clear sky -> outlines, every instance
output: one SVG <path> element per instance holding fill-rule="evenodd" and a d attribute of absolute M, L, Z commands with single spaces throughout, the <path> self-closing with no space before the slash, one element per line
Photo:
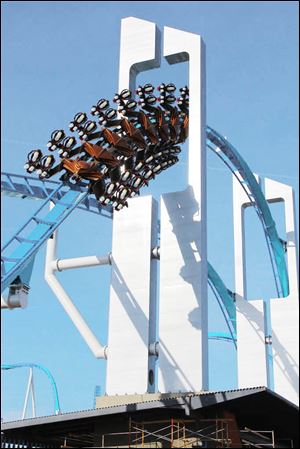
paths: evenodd
<path fill-rule="evenodd" d="M 92 104 L 102 97 L 112 98 L 117 89 L 120 28 L 121 18 L 131 16 L 155 22 L 161 30 L 165 25 L 200 34 L 205 41 L 207 57 L 207 123 L 228 138 L 256 173 L 293 186 L 298 200 L 298 2 L 235 2 L 159 2 L 89 2 L 20 2 L 2 2 L 2 171 L 22 174 L 27 153 L 34 148 L 44 149 L 53 129 L 67 128 L 76 111 L 89 111 Z M 27 310 L 2 311 L 2 363 L 30 362 L 43 364 L 50 369 L 57 382 L 63 411 L 93 408 L 94 387 L 99 384 L 104 392 L 105 363 L 94 358 L 43 279 L 45 249 L 36 258 Z M 208 154 L 208 258 L 229 288 L 234 290 L 231 174 L 214 155 Z M 60 273 L 59 278 L 101 342 L 105 345 L 107 337 L 107 316 L 110 270 L 107 266 Z M 63 225 L 59 232 L 59 258 L 106 254 L 111 248 L 111 220 L 77 210 Z M 249 210 L 246 215 L 246 248 L 250 298 L 274 297 L 274 286 L 262 231 L 255 215 Z M 232 344 L 213 340 L 210 344 L 210 389 L 236 388 L 235 355 Z M 27 380 L 26 369 L 3 373 L 2 417 L 7 420 L 20 417 Z M 38 207 L 39 202 L 4 197 L 2 201 L 2 243 L 6 241 Z M 157 199 L 162 192 L 181 190 L 186 186 L 186 158 L 182 153 L 180 163 L 161 175 L 143 194 L 153 194 Z M 161 68 L 140 76 L 137 82 L 173 82 L 183 86 L 187 81 L 187 64 L 169 67 L 164 61 Z M 36 373 L 37 414 L 51 414 L 53 410 L 50 386 L 41 373 Z M 210 293 L 210 331 L 227 331 L 212 294 Z M 282 206 L 275 204 L 272 208 L 280 235 L 284 239 Z"/>

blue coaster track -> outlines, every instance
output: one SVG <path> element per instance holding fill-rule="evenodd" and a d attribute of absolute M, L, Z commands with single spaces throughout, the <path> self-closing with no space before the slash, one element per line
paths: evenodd
<path fill-rule="evenodd" d="M 1 190 L 3 194 L 44 200 L 42 205 L 38 210 L 18 231 L 4 246 L 1 251 L 1 292 L 17 280 L 22 283 L 29 284 L 34 258 L 38 250 L 71 213 L 77 208 L 100 214 L 109 218 L 113 217 L 111 208 L 100 207 L 96 200 L 90 197 L 85 186 L 79 186 L 66 185 L 53 181 L 41 181 L 33 177 L 1 173 Z M 218 132 L 207 126 L 207 147 L 215 153 L 235 175 L 248 196 L 250 202 L 254 207 L 262 224 L 267 242 L 272 264 L 278 296 L 287 296 L 289 292 L 287 267 L 285 258 L 284 243 L 279 237 L 267 202 L 261 188 L 251 170 L 235 148 Z M 227 289 L 221 278 L 210 264 L 208 264 L 208 282 L 219 302 L 223 307 L 232 340 L 235 340 L 236 329 L 234 295 L 231 291 Z M 26 237 L 22 236 L 32 223 L 35 227 Z M 48 207 L 46 216 L 42 216 L 42 210 Z M 50 202 L 56 203 L 49 213 Z M 11 251 L 12 245 L 17 243 L 17 248 Z M 236 171 L 240 174 L 238 178 Z"/>
<path fill-rule="evenodd" d="M 56 415 L 61 413 L 60 405 L 57 387 L 54 379 L 50 371 L 45 367 L 41 365 L 32 363 L 18 363 L 16 364 L 1 364 L 1 370 L 9 370 L 18 368 L 22 368 L 26 367 L 31 368 L 36 368 L 40 370 L 45 373 L 49 380 L 50 380 L 53 394 L 54 404 L 54 414 Z"/>
<path fill-rule="evenodd" d="M 209 126 L 207 128 L 207 146 L 219 156 L 230 170 L 236 175 L 237 170 L 243 180 L 238 177 L 237 178 L 247 195 L 251 203 L 254 207 L 262 224 L 268 246 L 272 264 L 277 291 L 278 297 L 286 297 L 289 293 L 289 287 L 288 274 L 285 256 L 284 242 L 279 237 L 277 232 L 276 225 L 271 214 L 269 207 L 260 186 L 250 168 L 235 148 L 220 134 Z"/>

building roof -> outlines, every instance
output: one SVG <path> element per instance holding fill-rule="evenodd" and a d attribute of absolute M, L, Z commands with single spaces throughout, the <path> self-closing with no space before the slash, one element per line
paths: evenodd
<path fill-rule="evenodd" d="M 268 391 L 266 387 L 253 387 L 249 388 L 221 391 L 205 391 L 189 393 L 143 394 L 145 395 L 128 395 L 127 401 L 127 395 L 113 396 L 104 396 L 103 406 L 99 406 L 95 409 L 91 409 L 62 413 L 58 415 L 52 415 L 5 422 L 1 426 L 2 430 L 46 424 L 79 419 L 93 418 L 99 416 L 115 414 L 127 412 L 157 408 L 169 407 L 176 404 L 180 408 L 185 407 L 194 408 L 197 400 L 197 408 L 205 407 L 214 404 L 253 394 L 264 391 Z"/>
<path fill-rule="evenodd" d="M 105 422 L 108 417 L 111 423 L 114 414 L 115 419 L 133 417 L 138 420 L 140 416 L 150 416 L 152 412 L 156 413 L 181 411 L 185 415 L 190 416 L 205 409 L 205 413 L 223 407 L 233 412 L 237 418 L 240 428 L 249 427 L 255 429 L 264 429 L 275 430 L 277 434 L 298 441 L 298 407 L 265 387 L 253 387 L 244 389 L 223 391 L 210 391 L 194 393 L 185 393 L 157 395 L 143 395 L 144 400 L 124 404 L 124 396 L 119 397 L 119 404 L 116 396 L 114 405 L 104 406 L 100 408 L 66 413 L 54 416 L 47 416 L 2 423 L 2 430 L 6 436 L 12 436 L 16 438 L 27 438 L 32 434 L 36 437 L 47 434 L 49 439 L 62 437 L 68 433 L 87 434 L 92 435 L 95 428 L 95 423 Z"/>

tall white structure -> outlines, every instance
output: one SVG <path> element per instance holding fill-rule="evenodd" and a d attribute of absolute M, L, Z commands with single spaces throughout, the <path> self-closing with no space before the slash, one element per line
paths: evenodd
<path fill-rule="evenodd" d="M 156 270 L 151 263 L 151 250 L 157 238 L 156 204 L 148 197 L 130 200 L 129 208 L 115 215 L 113 227 L 113 254 L 109 322 L 107 377 L 107 394 L 143 393 L 157 390 L 161 392 L 196 391 L 208 388 L 207 329 L 206 181 L 205 94 L 205 48 L 200 36 L 175 29 L 164 27 L 164 55 L 170 65 L 189 60 L 190 119 L 189 138 L 188 186 L 185 191 L 162 195 L 161 201 L 159 315 L 159 330 L 156 336 Z M 132 18 L 122 19 L 119 79 L 119 90 L 129 87 L 134 90 L 136 73 L 159 66 L 160 61 L 160 36 L 154 23 Z M 159 359 L 157 380 L 153 357 L 158 348 L 153 338 L 159 339 Z"/>
<path fill-rule="evenodd" d="M 233 177 L 234 207 L 234 226 L 236 297 L 237 312 L 238 382 L 239 388 L 262 385 L 268 385 L 268 354 L 266 350 L 266 345 L 271 345 L 271 354 L 273 358 L 273 371 L 269 375 L 274 386 L 274 391 L 297 405 L 299 401 L 299 310 L 298 287 L 297 249 L 293 191 L 290 186 L 265 178 L 265 197 L 269 203 L 284 202 L 285 210 L 286 245 L 289 282 L 289 295 L 284 298 L 270 298 L 270 309 L 271 333 L 268 337 L 267 326 L 267 310 L 262 299 L 252 300 L 247 297 L 246 280 L 244 212 L 246 207 L 250 206 L 249 200 L 238 181 Z"/>
<path fill-rule="evenodd" d="M 96 358 L 107 358 L 107 378 L 106 393 L 110 395 L 199 391 L 208 389 L 207 270 L 206 189 L 205 48 L 200 36 L 165 26 L 163 33 L 164 40 L 163 55 L 170 64 L 188 61 L 190 101 L 189 112 L 188 185 L 184 191 L 163 194 L 158 202 L 150 196 L 129 199 L 129 207 L 114 214 L 112 254 L 60 260 L 56 258 L 56 231 L 48 242 L 47 247 L 45 278 Z M 265 198 L 270 203 L 283 201 L 285 206 L 286 243 L 289 286 L 289 295 L 284 298 L 248 298 L 246 288 L 244 209 L 253 204 L 245 193 L 241 171 L 235 175 L 241 177 L 242 185 L 233 177 L 234 246 L 235 250 L 235 284 L 238 363 L 238 387 L 243 388 L 255 386 L 268 386 L 294 403 L 298 403 L 299 355 L 299 317 L 297 251 L 293 192 L 291 186 L 265 179 Z M 112 264 L 107 348 L 101 345 L 56 277 L 56 271 L 106 264 Z M 137 74 L 160 66 L 160 33 L 154 23 L 130 17 L 122 20 L 119 77 L 119 91 L 129 88 L 134 91 Z M 234 153 L 230 153 L 225 141 L 208 132 L 208 137 L 217 147 L 214 151 L 219 152 L 222 147 L 230 160 L 235 158 Z M 273 359 L 273 368 L 269 363 L 270 354 Z M 232 305 L 230 296 L 224 300 Z M 157 223 L 160 210 L 160 229 Z"/>

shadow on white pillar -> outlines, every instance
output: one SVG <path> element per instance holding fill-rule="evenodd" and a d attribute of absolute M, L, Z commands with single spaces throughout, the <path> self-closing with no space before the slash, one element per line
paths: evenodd
<path fill-rule="evenodd" d="M 270 304 L 272 335 L 273 365 L 274 377 L 274 391 L 299 406 L 299 300 L 298 265 L 295 214 L 293 188 L 287 185 L 270 179 L 265 179 L 265 191 L 266 199 L 271 203 L 284 201 L 286 237 L 287 263 L 288 267 L 289 285 L 289 295 L 285 298 L 272 298 Z"/>
<path fill-rule="evenodd" d="M 157 203 L 149 196 L 129 200 L 129 207 L 115 214 L 113 225 L 112 272 L 110 293 L 107 374 L 106 391 L 108 395 L 144 393 L 148 392 L 148 371 L 150 338 L 149 327 L 151 296 L 151 253 L 153 241 L 157 232 Z"/>
<path fill-rule="evenodd" d="M 237 343 L 238 384 L 238 388 L 245 388 L 253 386 L 268 386 L 268 369 L 266 357 L 265 337 L 266 333 L 264 314 L 264 301 L 260 299 L 252 300 L 247 300 L 246 268 L 245 245 L 245 208 L 252 205 L 247 195 L 234 175 L 233 176 L 233 211 L 234 233 L 235 286 L 236 300 Z M 255 175 L 257 182 L 260 182 L 259 177 Z"/>
<path fill-rule="evenodd" d="M 164 27 L 164 56 L 170 64 L 189 61 L 189 89 L 190 93 L 188 159 L 188 188 L 184 191 L 165 194 L 161 198 L 160 280 L 159 331 L 159 392 L 196 391 L 208 389 L 207 273 L 206 196 L 206 135 L 205 80 L 205 46 L 200 36 L 176 29 Z"/>
<path fill-rule="evenodd" d="M 284 201 L 285 207 L 285 219 L 287 246 L 287 260 L 290 292 L 287 298 L 270 298 L 271 340 L 270 352 L 273 358 L 274 391 L 297 405 L 299 398 L 299 314 L 297 254 L 296 231 L 295 225 L 293 189 L 289 186 L 270 179 L 265 179 L 265 192 L 266 200 L 270 203 Z M 266 311 L 263 306 L 263 300 L 247 300 L 244 222 L 244 209 L 251 204 L 249 199 L 235 177 L 233 177 L 234 240 L 235 248 L 235 280 L 237 315 L 238 381 L 239 388 L 262 385 L 268 386 L 268 364 L 265 338 L 267 334 L 266 323 Z"/>

